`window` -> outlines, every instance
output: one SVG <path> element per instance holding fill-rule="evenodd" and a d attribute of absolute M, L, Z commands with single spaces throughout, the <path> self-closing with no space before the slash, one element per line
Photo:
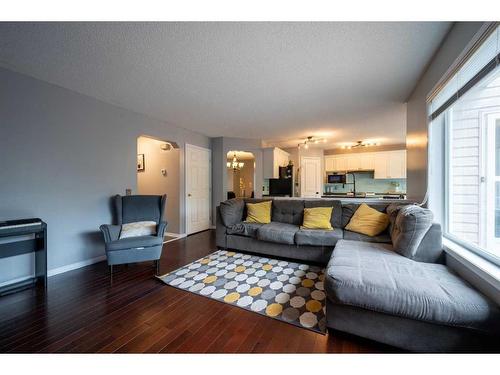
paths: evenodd
<path fill-rule="evenodd" d="M 431 171 L 429 178 L 429 203 L 432 209 L 439 211 L 437 217 L 441 220 L 445 237 L 459 243 L 500 265 L 500 101 L 499 28 L 495 27 L 487 36 L 482 43 L 454 74 L 429 103 L 431 124 L 429 128 L 430 144 L 429 162 Z"/>

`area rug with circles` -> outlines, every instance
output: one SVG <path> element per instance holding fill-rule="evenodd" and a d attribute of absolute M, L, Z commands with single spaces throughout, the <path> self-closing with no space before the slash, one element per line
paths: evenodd
<path fill-rule="evenodd" d="M 323 334 L 326 332 L 324 281 L 324 271 L 321 267 L 229 251 L 220 250 L 169 273 L 158 277 L 165 283 L 171 286 L 229 304 Z"/>

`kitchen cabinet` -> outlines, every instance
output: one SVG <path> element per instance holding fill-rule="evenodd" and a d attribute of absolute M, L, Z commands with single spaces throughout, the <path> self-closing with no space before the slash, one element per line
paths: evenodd
<path fill-rule="evenodd" d="M 289 163 L 290 154 L 279 148 L 276 147 L 272 148 L 263 148 L 263 179 L 275 178 L 279 178 L 279 167 L 283 167 L 288 165 Z"/>
<path fill-rule="evenodd" d="M 388 172 L 388 160 L 386 152 L 380 152 L 373 155 L 374 165 L 374 179 L 383 179 L 387 178 Z"/>
<path fill-rule="evenodd" d="M 360 153 L 359 156 L 359 164 L 361 169 L 364 170 L 373 170 L 375 169 L 374 158 L 374 154 L 376 153 Z"/>
<path fill-rule="evenodd" d="M 328 156 L 325 156 L 324 159 L 324 165 L 325 171 L 335 171 L 337 167 L 334 162 L 337 160 L 332 157 Z"/>
<path fill-rule="evenodd" d="M 350 171 L 362 170 L 361 162 L 360 157 L 359 155 L 354 154 L 347 157 L 347 170 Z"/>
<path fill-rule="evenodd" d="M 374 179 L 395 179 L 406 178 L 406 150 L 397 150 L 393 151 L 385 151 L 347 154 L 333 155 L 329 155 L 325 156 L 325 172 L 367 171 L 374 170 Z"/>
<path fill-rule="evenodd" d="M 347 162 L 348 158 L 343 156 L 338 157 L 334 158 L 333 159 L 333 171 L 343 171 L 347 170 Z"/>
<path fill-rule="evenodd" d="M 399 150 L 397 151 L 391 151 L 387 152 L 388 156 L 387 158 L 388 162 L 388 166 L 387 169 L 388 173 L 386 178 L 406 178 L 406 150 Z"/>

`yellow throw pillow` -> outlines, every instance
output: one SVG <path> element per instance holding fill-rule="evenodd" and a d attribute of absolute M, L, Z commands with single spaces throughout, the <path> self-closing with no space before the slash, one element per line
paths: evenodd
<path fill-rule="evenodd" d="M 368 206 L 367 204 L 363 203 L 358 208 L 350 220 L 348 224 L 345 228 L 347 230 L 367 235 L 372 237 L 377 235 L 384 231 L 389 224 L 389 218 L 387 214 L 378 211 Z"/>
<path fill-rule="evenodd" d="M 247 216 L 245 222 L 252 223 L 258 223 L 267 224 L 271 222 L 271 211 L 272 201 L 266 201 L 258 203 L 246 203 L 247 211 Z"/>
<path fill-rule="evenodd" d="M 330 220 L 332 215 L 333 207 L 316 207 L 314 208 L 305 208 L 304 211 L 303 226 L 302 224 L 301 229 L 312 229 L 333 230 Z"/>

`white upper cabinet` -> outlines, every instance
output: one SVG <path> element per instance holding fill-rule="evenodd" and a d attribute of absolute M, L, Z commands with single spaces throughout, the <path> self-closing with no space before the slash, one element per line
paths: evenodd
<path fill-rule="evenodd" d="M 279 178 L 279 167 L 287 166 L 289 162 L 290 154 L 279 148 L 276 147 L 272 148 L 263 148 L 263 178 L 267 179 L 272 178 Z"/>
<path fill-rule="evenodd" d="M 361 170 L 361 159 L 359 155 L 355 154 L 351 155 L 350 154 L 348 158 L 347 156 L 347 170 L 352 171 Z"/>
<path fill-rule="evenodd" d="M 336 170 L 335 161 L 337 159 L 333 159 L 335 158 L 329 156 L 325 156 L 324 159 L 324 163 L 325 171 L 332 171 Z"/>
<path fill-rule="evenodd" d="M 374 178 L 377 179 L 383 179 L 388 178 L 388 162 L 387 153 L 385 152 L 379 152 L 375 154 L 373 158 L 374 162 Z"/>
<path fill-rule="evenodd" d="M 375 168 L 374 155 L 376 153 L 363 153 L 359 154 L 360 162 L 360 169 L 363 170 L 374 170 Z"/>
<path fill-rule="evenodd" d="M 387 152 L 388 167 L 387 168 L 387 178 L 406 178 L 406 150 L 399 150 L 397 151 L 391 151 Z"/>
<path fill-rule="evenodd" d="M 374 179 L 393 179 L 406 178 L 406 150 L 398 150 L 394 151 L 387 151 L 360 153 L 333 155 L 329 155 L 325 156 L 325 172 L 364 171 L 374 170 Z"/>

